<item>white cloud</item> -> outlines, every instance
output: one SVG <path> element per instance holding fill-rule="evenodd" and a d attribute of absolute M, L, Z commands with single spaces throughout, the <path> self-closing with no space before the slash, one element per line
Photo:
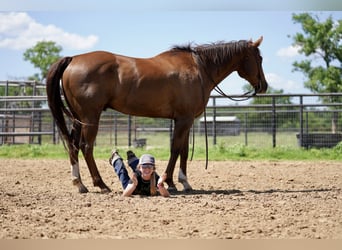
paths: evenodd
<path fill-rule="evenodd" d="M 300 47 L 298 46 L 290 46 L 288 47 L 279 49 L 276 54 L 277 56 L 282 57 L 294 57 L 298 55 L 299 55 L 299 51 Z"/>
<path fill-rule="evenodd" d="M 94 46 L 98 42 L 98 37 L 94 35 L 85 36 L 81 36 L 77 34 L 69 33 L 60 28 L 59 28 L 54 25 L 44 25 L 37 22 L 26 13 L 13 12 L 11 13 L 0 13 L 0 48 L 5 48 L 17 50 L 26 49 L 35 45 L 39 41 L 53 41 L 64 48 L 80 50 L 88 49 Z"/>
<path fill-rule="evenodd" d="M 285 93 L 296 93 L 303 92 L 304 90 L 303 85 L 300 83 L 296 82 L 292 80 L 286 79 L 279 75 L 275 73 L 267 73 L 266 72 L 265 77 L 269 85 L 273 88 L 278 90 L 282 89 L 284 92 Z"/>

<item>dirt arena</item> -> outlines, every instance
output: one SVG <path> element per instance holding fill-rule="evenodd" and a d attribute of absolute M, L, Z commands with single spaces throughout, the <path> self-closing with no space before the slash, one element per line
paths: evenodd
<path fill-rule="evenodd" d="M 248 161 L 210 162 L 207 171 L 203 162 L 189 162 L 189 180 L 194 189 L 191 193 L 178 192 L 169 198 L 157 197 L 139 197 L 125 198 L 121 197 L 122 190 L 117 178 L 106 160 L 98 160 L 99 170 L 104 180 L 114 192 L 107 194 L 100 194 L 98 188 L 93 187 L 89 173 L 82 161 L 81 166 L 81 173 L 85 184 L 90 192 L 86 194 L 79 194 L 71 182 L 69 166 L 67 160 L 28 160 L 0 159 L 0 225 L 0 239 L 55 238 L 61 239 L 102 238 L 122 239 L 155 238 L 180 239 L 188 238 L 195 239 L 201 238 L 208 239 L 297 239 L 342 239 L 342 164 L 338 162 L 262 161 Z M 165 168 L 167 162 L 157 162 L 157 170 L 160 174 Z M 183 188 L 177 183 L 178 190 Z"/>

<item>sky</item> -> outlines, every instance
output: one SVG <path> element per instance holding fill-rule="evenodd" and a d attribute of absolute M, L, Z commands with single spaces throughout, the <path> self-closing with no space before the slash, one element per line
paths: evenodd
<path fill-rule="evenodd" d="M 0 7 L 0 81 L 22 79 L 39 72 L 28 62 L 23 60 L 23 54 L 26 49 L 35 45 L 38 41 L 47 40 L 54 41 L 63 48 L 61 55 L 70 56 L 96 50 L 104 50 L 119 54 L 135 57 L 151 57 L 169 49 L 173 46 L 191 43 L 198 44 L 209 43 L 218 41 L 255 40 L 263 35 L 263 41 L 259 48 L 263 57 L 263 67 L 266 78 L 270 86 L 275 89 L 281 89 L 286 93 L 311 93 L 302 85 L 305 79 L 302 73 L 293 71 L 293 61 L 302 60 L 303 56 L 299 55 L 298 49 L 292 46 L 293 41 L 292 36 L 301 31 L 301 26 L 292 22 L 292 14 L 306 12 L 315 13 L 322 21 L 330 15 L 337 20 L 342 18 L 342 10 L 341 1 L 319 1 L 311 0 L 309 5 L 307 0 L 297 1 L 272 1 L 268 0 L 252 1 L 243 0 L 235 1 L 212 0 L 208 2 L 199 0 L 195 1 L 186 0 L 160 1 L 153 0 L 139 1 L 128 0 L 123 3 L 100 0 L 96 1 L 82 0 L 67 1 L 60 0 L 58 5 L 49 1 L 29 0 L 24 1 L 2 0 Z M 234 72 L 219 85 L 227 94 L 239 94 L 243 92 L 242 88 L 247 82 Z"/>

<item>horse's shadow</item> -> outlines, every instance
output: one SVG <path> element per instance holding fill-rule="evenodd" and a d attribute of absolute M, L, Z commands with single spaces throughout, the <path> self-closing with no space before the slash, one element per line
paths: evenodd
<path fill-rule="evenodd" d="M 170 191 L 171 195 L 214 195 L 212 194 L 221 195 L 234 195 L 255 194 L 262 194 L 283 193 L 289 193 L 287 194 L 294 193 L 321 193 L 335 191 L 339 191 L 342 189 L 330 188 L 321 188 L 319 189 L 310 189 L 296 190 L 292 190 L 284 189 L 286 190 L 278 189 L 256 190 L 236 190 L 238 189 L 224 190 L 219 189 L 213 190 L 198 190 L 194 189 L 189 191 Z"/>

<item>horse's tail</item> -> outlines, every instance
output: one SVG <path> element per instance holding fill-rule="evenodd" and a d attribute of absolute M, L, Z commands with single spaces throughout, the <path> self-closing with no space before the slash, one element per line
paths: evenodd
<path fill-rule="evenodd" d="M 65 70 L 70 63 L 73 57 L 64 57 L 52 65 L 48 72 L 46 80 L 46 88 L 48 103 L 49 107 L 61 134 L 63 139 L 66 141 L 69 148 L 71 141 L 71 135 L 67 127 L 64 115 L 65 114 L 71 118 L 73 118 L 73 116 L 69 110 L 65 106 L 62 100 L 61 95 L 61 88 L 60 81 L 62 77 Z"/>

